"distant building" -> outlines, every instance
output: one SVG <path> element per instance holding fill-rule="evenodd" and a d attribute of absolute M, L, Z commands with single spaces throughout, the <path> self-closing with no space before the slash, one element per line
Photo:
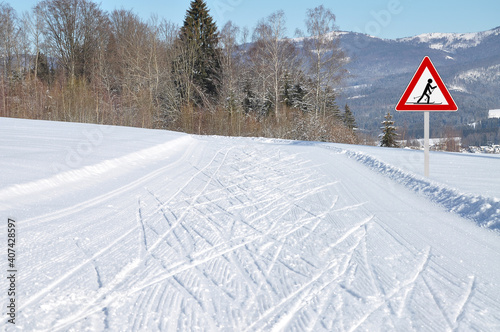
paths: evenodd
<path fill-rule="evenodd" d="M 491 110 L 490 109 L 489 114 L 488 118 L 500 118 L 500 109 L 494 109 L 496 110 Z"/>

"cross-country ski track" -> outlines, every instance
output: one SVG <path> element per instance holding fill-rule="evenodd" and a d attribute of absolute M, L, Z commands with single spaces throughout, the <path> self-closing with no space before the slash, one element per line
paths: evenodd
<path fill-rule="evenodd" d="M 431 179 L 423 178 L 423 152 L 362 146 L 266 139 L 200 136 L 156 130 L 0 118 L 0 209 L 4 225 L 9 217 L 17 221 L 17 324 L 9 324 L 4 313 L 0 326 L 5 331 L 466 331 L 500 331 L 500 158 L 496 156 L 431 153 Z M 7 269 L 6 257 L 1 263 L 3 274 Z M 2 300 L 4 312 L 8 301 L 4 294 Z"/>

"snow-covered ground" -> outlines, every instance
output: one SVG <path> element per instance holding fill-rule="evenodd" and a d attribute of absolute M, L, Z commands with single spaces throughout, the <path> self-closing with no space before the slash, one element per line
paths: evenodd
<path fill-rule="evenodd" d="M 8 324 L 6 314 L 0 323 L 3 330 L 44 331 L 358 331 L 396 330 L 401 331 L 500 331 L 500 156 L 431 153 L 431 179 L 422 178 L 424 152 L 359 146 L 260 139 L 205 137 L 153 130 L 0 118 L 0 218 L 15 218 L 17 225 L 17 325 Z M 3 277 L 2 306 L 5 312 L 7 281 Z M 1 264 L 3 274 L 7 269 L 6 255 Z"/>

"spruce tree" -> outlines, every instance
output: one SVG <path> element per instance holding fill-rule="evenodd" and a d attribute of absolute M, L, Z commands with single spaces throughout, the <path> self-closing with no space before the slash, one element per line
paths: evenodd
<path fill-rule="evenodd" d="M 323 114 L 324 118 L 331 116 L 333 116 L 336 120 L 340 120 L 341 118 L 340 110 L 336 102 L 336 98 L 337 94 L 330 86 L 328 86 L 323 90 L 322 94 L 324 97 L 323 106 L 320 107 L 323 108 Z"/>
<path fill-rule="evenodd" d="M 289 76 L 287 73 L 284 76 L 284 83 L 282 96 L 282 100 L 283 104 L 289 108 L 293 107 L 293 103 L 292 88 Z"/>
<path fill-rule="evenodd" d="M 305 100 L 307 92 L 303 86 L 300 82 L 297 82 L 293 87 L 291 94 L 292 103 L 292 107 L 299 109 L 304 112 L 308 112 L 308 106 Z"/>
<path fill-rule="evenodd" d="M 192 70 L 193 83 L 206 95 L 213 98 L 217 96 L 217 88 L 220 77 L 221 68 L 218 44 L 219 36 L 217 26 L 210 15 L 205 1 L 201 0 L 193 0 L 190 5 L 190 9 L 188 10 L 182 27 L 180 31 L 180 40 L 190 50 L 193 57 L 192 62 L 193 66 Z"/>
<path fill-rule="evenodd" d="M 254 111 L 256 107 L 255 106 L 255 95 L 253 91 L 252 90 L 252 86 L 250 80 L 246 80 L 246 81 L 244 85 L 243 92 L 245 96 L 242 103 L 243 109 L 247 114 Z"/>
<path fill-rule="evenodd" d="M 399 135 L 396 133 L 396 129 L 394 125 L 394 121 L 392 120 L 392 116 L 389 111 L 385 117 L 383 122 L 382 120 L 383 127 L 380 129 L 384 130 L 380 136 L 381 138 L 380 142 L 382 147 L 398 147 L 398 145 L 396 141 L 396 137 Z"/>
<path fill-rule="evenodd" d="M 344 115 L 343 122 L 344 120 L 344 125 L 348 128 L 352 130 L 355 128 L 357 128 L 354 116 L 348 105 L 346 103 L 344 110 L 345 110 Z"/>
<path fill-rule="evenodd" d="M 38 53 L 38 66 L 36 67 L 37 75 L 38 79 L 45 82 L 50 83 L 50 82 L 52 75 L 51 69 L 47 58 L 43 53 L 39 52 Z M 35 68 L 33 68 L 33 71 L 35 71 Z"/>

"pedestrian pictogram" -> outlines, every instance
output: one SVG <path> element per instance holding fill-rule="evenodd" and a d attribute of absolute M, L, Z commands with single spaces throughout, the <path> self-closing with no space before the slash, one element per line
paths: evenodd
<path fill-rule="evenodd" d="M 449 92 L 431 61 L 429 57 L 425 57 L 413 77 L 396 107 L 396 111 L 457 111 L 457 107 Z"/>

